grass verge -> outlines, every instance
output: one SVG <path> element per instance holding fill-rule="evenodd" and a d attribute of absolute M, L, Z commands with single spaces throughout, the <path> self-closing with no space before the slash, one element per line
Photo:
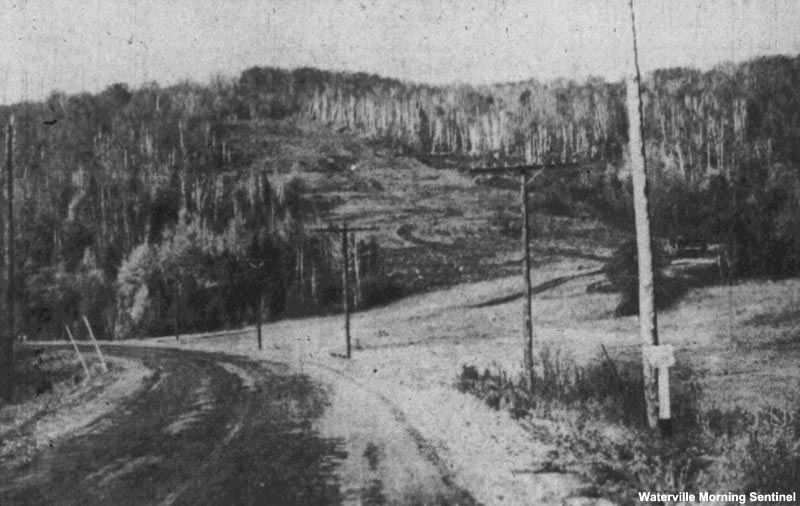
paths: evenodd
<path fill-rule="evenodd" d="M 800 483 L 800 405 L 758 410 L 703 408 L 702 393 L 690 369 L 672 369 L 672 401 L 675 435 L 666 439 L 647 428 L 644 417 L 641 363 L 615 363 L 606 355 L 588 365 L 580 366 L 566 354 L 547 350 L 540 354 L 536 370 L 536 379 L 532 391 L 520 377 L 511 377 L 501 370 L 479 370 L 473 366 L 464 366 L 457 380 L 457 389 L 478 396 L 494 409 L 506 409 L 538 438 L 558 446 L 551 462 L 542 463 L 545 469 L 571 471 L 584 475 L 595 484 L 598 495 L 624 505 L 638 504 L 638 492 L 749 493 L 792 493 Z"/>

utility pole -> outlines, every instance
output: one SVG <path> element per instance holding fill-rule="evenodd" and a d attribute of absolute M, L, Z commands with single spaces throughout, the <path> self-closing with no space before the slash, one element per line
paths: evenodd
<path fill-rule="evenodd" d="M 347 221 L 343 221 L 341 227 L 336 227 L 331 223 L 328 228 L 316 228 L 311 230 L 321 233 L 336 233 L 341 234 L 342 264 L 342 288 L 343 292 L 342 301 L 343 311 L 345 316 L 344 327 L 346 347 L 346 358 L 351 358 L 352 351 L 350 329 L 350 315 L 349 260 L 349 250 L 348 246 L 349 238 L 349 234 L 364 231 L 373 231 L 380 230 L 376 227 L 348 227 Z"/>
<path fill-rule="evenodd" d="M 257 344 L 258 350 L 263 350 L 262 337 L 262 313 L 261 315 L 262 307 L 262 298 L 260 289 L 259 289 L 256 302 L 257 306 L 256 311 L 256 318 L 257 340 Z"/>
<path fill-rule="evenodd" d="M 343 293 L 342 297 L 343 305 L 343 311 L 345 315 L 345 320 L 344 327 L 346 342 L 346 358 L 351 358 L 350 314 L 349 299 L 350 299 L 349 284 L 349 239 L 347 222 L 343 222 L 341 230 L 341 243 L 343 263 L 342 266 L 342 275 Z"/>
<path fill-rule="evenodd" d="M 179 269 L 179 274 L 177 282 L 176 295 L 175 307 L 174 314 L 174 330 L 175 340 L 179 342 L 180 340 L 180 328 L 179 324 L 180 320 L 180 308 L 182 296 L 182 281 L 180 275 L 180 267 Z"/>
<path fill-rule="evenodd" d="M 5 327 L 6 333 L 4 341 L 4 356 L 6 376 L 5 386 L 3 394 L 5 400 L 9 403 L 13 402 L 14 390 L 14 346 L 15 342 L 14 301 L 14 233 L 13 200 L 13 162 L 14 140 L 14 116 L 11 115 L 8 122 L 6 137 L 6 219 L 5 256 L 7 271 L 6 294 L 6 314 Z"/>
<path fill-rule="evenodd" d="M 522 266 L 525 289 L 525 304 L 523 310 L 523 326 L 525 339 L 524 348 L 524 365 L 528 375 L 530 391 L 533 392 L 535 377 L 533 365 L 533 338 L 532 315 L 532 289 L 530 277 L 531 266 L 530 257 L 530 238 L 528 190 L 529 175 L 527 170 L 521 170 L 519 174 L 520 180 L 522 224 L 523 256 Z"/>
<path fill-rule="evenodd" d="M 259 350 L 263 350 L 262 339 L 262 284 L 262 278 L 263 274 L 262 269 L 264 265 L 265 261 L 262 261 L 257 264 L 250 262 L 249 265 L 254 271 L 257 278 L 256 313 L 256 323 L 257 345 Z"/>
<path fill-rule="evenodd" d="M 522 269 L 525 296 L 523 302 L 522 334 L 524 346 L 523 363 L 529 387 L 532 393 L 535 380 L 533 352 L 532 297 L 532 289 L 530 277 L 531 268 L 530 251 L 530 234 L 528 188 L 535 178 L 546 171 L 551 170 L 556 173 L 574 174 L 575 169 L 581 170 L 585 165 L 570 162 L 571 163 L 527 164 L 509 166 L 485 167 L 470 168 L 470 172 L 474 174 L 518 174 L 520 182 L 520 205 L 522 220 L 521 240 L 523 244 Z"/>
<path fill-rule="evenodd" d="M 669 390 L 669 368 L 674 362 L 671 347 L 658 345 L 657 318 L 654 303 L 654 288 L 650 228 L 647 189 L 645 146 L 643 140 L 642 118 L 641 75 L 638 63 L 638 51 L 633 0 L 628 0 L 631 16 L 632 44 L 631 64 L 627 81 L 627 108 L 629 124 L 629 148 L 630 152 L 638 259 L 640 336 L 643 342 L 643 374 L 645 402 L 648 425 L 652 428 L 658 427 L 665 436 L 671 434 L 671 424 Z M 657 386 L 653 372 L 654 367 L 659 370 L 659 381 Z"/>

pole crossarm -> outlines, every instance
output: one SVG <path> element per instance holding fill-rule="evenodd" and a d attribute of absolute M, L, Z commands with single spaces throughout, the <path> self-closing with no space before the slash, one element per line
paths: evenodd
<path fill-rule="evenodd" d="M 469 167 L 469 174 L 514 174 L 519 176 L 520 182 L 520 210 L 522 218 L 522 231 L 520 239 L 523 247 L 523 255 L 521 261 L 525 296 L 523 300 L 522 327 L 522 334 L 524 346 L 523 365 L 527 374 L 527 383 L 532 393 L 536 379 L 534 369 L 534 340 L 532 306 L 532 299 L 533 293 L 530 276 L 531 271 L 530 230 L 530 207 L 528 197 L 529 189 L 538 177 L 545 173 L 557 175 L 573 176 L 599 169 L 606 170 L 603 161 L 582 161 L 574 160 L 569 162 L 553 163 L 518 164 L 474 167 Z"/>
<path fill-rule="evenodd" d="M 309 230 L 322 233 L 333 233 L 356 232 L 377 231 L 381 229 L 378 227 L 332 227 L 325 228 L 313 228 Z"/>
<path fill-rule="evenodd" d="M 547 174 L 553 176 L 565 176 L 572 177 L 586 173 L 592 173 L 605 172 L 606 166 L 603 162 L 599 161 L 593 162 L 574 162 L 539 164 L 524 164 L 504 166 L 486 166 L 470 168 L 469 172 L 473 174 L 521 174 L 523 173 L 531 175 L 526 184 L 530 187 L 542 174 Z"/>
<path fill-rule="evenodd" d="M 548 170 L 578 168 L 584 167 L 582 164 L 569 162 L 568 163 L 538 164 L 525 164 L 502 166 L 504 165 L 492 166 L 470 167 L 468 172 L 477 174 L 511 172 L 526 172 L 542 170 Z"/>

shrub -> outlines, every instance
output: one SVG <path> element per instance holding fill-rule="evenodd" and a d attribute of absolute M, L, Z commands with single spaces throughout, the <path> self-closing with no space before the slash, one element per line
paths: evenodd
<path fill-rule="evenodd" d="M 71 275 L 56 268 L 39 269 L 35 274 L 26 277 L 25 286 L 26 311 L 23 316 L 23 332 L 32 339 L 54 339 L 64 335 L 64 324 L 78 319 L 81 295 L 75 288 Z"/>
<path fill-rule="evenodd" d="M 796 232 L 800 222 L 800 215 L 797 210 L 800 205 L 800 176 L 795 167 L 769 163 L 754 157 L 744 162 L 728 204 L 727 215 L 721 224 L 732 247 L 733 266 L 736 273 L 741 276 L 764 275 L 778 277 L 794 275 L 800 270 L 800 239 Z"/>
<path fill-rule="evenodd" d="M 763 409 L 744 418 L 739 434 L 745 434 L 747 441 L 734 457 L 740 461 L 740 472 L 744 479 L 742 490 L 785 493 L 793 491 L 800 482 L 800 406 L 795 406 L 794 409 Z"/>
<path fill-rule="evenodd" d="M 73 332 L 84 328 L 82 317 L 86 315 L 99 338 L 108 335 L 114 326 L 114 288 L 97 266 L 90 249 L 86 248 L 83 259 L 74 271 L 67 271 L 63 263 L 55 267 L 39 268 L 25 274 L 20 278 L 25 280 L 20 295 L 25 302 L 25 310 L 21 317 L 21 332 L 33 339 L 53 339 L 63 336 L 65 324 L 73 327 Z"/>
<path fill-rule="evenodd" d="M 600 361 L 581 367 L 557 353 L 543 353 L 532 393 L 526 389 L 522 380 L 510 378 L 501 370 L 480 372 L 475 366 L 464 365 L 456 383 L 459 391 L 473 393 L 495 409 L 507 409 L 516 419 L 530 415 L 555 421 L 555 425 L 527 424 L 538 436 L 554 440 L 558 446 L 556 461 L 544 463 L 549 468 L 578 467 L 578 471 L 588 474 L 600 495 L 624 505 L 636 505 L 637 492 L 648 490 L 675 491 L 728 491 L 747 494 L 752 491 L 790 493 L 800 481 L 800 405 L 778 409 L 772 408 L 751 412 L 741 408 L 700 410 L 701 393 L 689 369 L 674 369 L 672 400 L 675 435 L 669 438 L 656 437 L 644 424 L 644 416 L 631 416 L 632 412 L 644 413 L 640 363 Z M 614 430 L 620 424 L 627 430 Z"/>
<path fill-rule="evenodd" d="M 551 406 L 582 409 L 610 422 L 621 423 L 631 427 L 644 427 L 646 422 L 641 361 L 612 361 L 605 356 L 586 365 L 577 365 L 569 356 L 558 349 L 542 348 L 534 368 L 534 382 L 532 391 L 522 378 L 509 377 L 504 371 L 491 371 L 487 369 L 481 376 L 474 366 L 464 366 L 458 380 L 458 390 L 473 393 L 486 400 L 488 404 L 496 408 L 510 406 L 512 412 L 520 415 L 535 410 L 539 413 L 547 414 Z M 677 380 L 672 392 L 674 421 L 685 428 L 697 425 L 697 406 L 700 396 L 700 390 L 690 370 L 675 368 L 672 373 Z"/>
<path fill-rule="evenodd" d="M 149 244 L 141 244 L 135 248 L 122 263 L 119 270 L 117 280 L 117 317 L 115 329 L 115 336 L 119 338 L 127 338 L 142 332 L 147 332 L 153 317 L 151 293 L 148 286 L 151 282 L 156 270 L 156 258 L 154 252 Z"/>
<path fill-rule="evenodd" d="M 365 308 L 382 305 L 386 304 L 401 297 L 403 293 L 403 288 L 396 276 L 388 275 L 381 273 L 372 275 L 361 278 L 361 306 Z"/>
<path fill-rule="evenodd" d="M 498 230 L 501 235 L 508 237 L 519 238 L 522 230 L 522 221 L 520 216 L 511 212 L 504 207 L 498 207 L 494 213 L 490 218 L 490 225 L 494 228 Z"/>
<path fill-rule="evenodd" d="M 621 294 L 620 302 L 615 311 L 616 316 L 625 316 L 637 314 L 639 309 L 638 298 L 639 291 L 637 247 L 635 239 L 629 239 L 621 244 L 607 262 L 604 268 L 607 277 L 613 288 Z M 654 293 L 656 309 L 666 309 L 678 301 L 689 290 L 686 282 L 680 279 L 666 276 L 663 272 L 663 268 L 670 264 L 669 257 L 661 243 L 657 241 L 651 241 L 651 248 L 653 259 Z"/>
<path fill-rule="evenodd" d="M 77 383 L 85 378 L 85 374 L 76 356 L 72 353 L 53 349 L 48 351 L 42 348 L 20 347 L 15 353 L 15 363 L 12 371 L 13 389 L 13 403 L 23 403 L 47 393 L 57 392 L 62 384 L 68 387 L 72 382 Z M 44 399 L 45 409 L 53 399 Z M 0 386 L 4 386 L 5 374 L 0 380 Z"/>
<path fill-rule="evenodd" d="M 557 216 L 570 217 L 575 215 L 576 204 L 574 202 L 570 202 L 568 198 L 558 193 L 552 192 L 548 192 L 544 197 L 540 203 L 536 206 L 537 210 L 543 213 Z"/>

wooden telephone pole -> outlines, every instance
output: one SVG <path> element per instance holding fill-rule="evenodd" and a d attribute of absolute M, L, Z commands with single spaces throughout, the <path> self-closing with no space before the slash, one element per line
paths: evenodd
<path fill-rule="evenodd" d="M 669 390 L 669 374 L 668 369 L 674 362 L 671 348 L 667 346 L 659 346 L 656 312 L 654 302 L 654 289 L 649 212 L 648 205 L 645 148 L 643 140 L 641 82 L 641 76 L 639 67 L 634 8 L 634 0 L 629 0 L 632 32 L 632 44 L 631 65 L 627 82 L 627 108 L 629 124 L 629 146 L 630 152 L 638 259 L 640 336 L 643 342 L 643 378 L 647 420 L 651 428 L 659 427 L 664 435 L 672 434 L 671 424 Z M 658 388 L 653 373 L 653 369 L 658 369 L 659 375 Z"/>
<path fill-rule="evenodd" d="M 263 260 L 257 264 L 250 262 L 249 265 L 253 270 L 258 279 L 257 286 L 258 286 L 256 298 L 256 326 L 257 344 L 258 350 L 263 350 L 262 337 L 262 304 L 263 300 L 262 293 L 262 286 L 263 268 L 265 264 Z"/>
<path fill-rule="evenodd" d="M 181 281 L 179 277 L 177 282 L 176 297 L 175 307 L 174 314 L 174 335 L 176 341 L 180 341 L 180 315 L 181 317 L 180 308 L 182 296 Z"/>
<path fill-rule="evenodd" d="M 311 230 L 321 233 L 337 233 L 341 235 L 342 263 L 342 287 L 343 291 L 342 304 L 345 317 L 344 327 L 346 346 L 346 358 L 351 358 L 352 351 L 350 329 L 350 316 L 349 261 L 349 234 L 364 231 L 377 231 L 378 227 L 348 227 L 346 220 L 340 227 L 336 227 L 331 223 L 328 228 L 316 228 Z"/>
<path fill-rule="evenodd" d="M 3 341 L 3 353 L 5 365 L 5 386 L 3 394 L 4 399 L 9 403 L 13 401 L 14 389 L 14 344 L 15 339 L 14 302 L 14 227 L 13 204 L 13 162 L 14 140 L 14 115 L 9 118 L 6 136 L 6 195 L 5 258 L 7 271 L 5 335 Z"/>
<path fill-rule="evenodd" d="M 470 172 L 476 174 L 518 174 L 520 182 L 520 204 L 522 219 L 522 225 L 521 240 L 523 244 L 522 273 L 525 297 L 523 303 L 522 333 L 524 345 L 523 365 L 527 376 L 528 384 L 532 392 L 535 380 L 533 353 L 532 297 L 532 289 L 530 277 L 531 266 L 530 253 L 530 236 L 528 188 L 531 182 L 540 174 L 547 170 L 559 170 L 566 173 L 570 169 L 580 169 L 582 165 L 575 163 L 555 163 L 551 164 L 527 164 L 507 166 L 470 168 Z M 569 171 L 571 175 L 575 171 Z"/>

